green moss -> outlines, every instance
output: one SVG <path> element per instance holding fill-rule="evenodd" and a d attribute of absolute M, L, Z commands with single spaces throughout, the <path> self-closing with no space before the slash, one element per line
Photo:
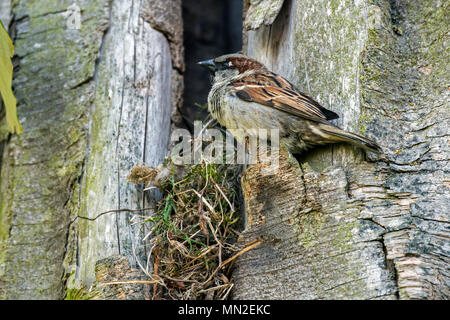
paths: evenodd
<path fill-rule="evenodd" d="M 371 46 L 380 47 L 382 46 L 382 43 L 379 35 L 379 31 L 375 28 L 369 28 L 368 31 L 368 42 Z"/>
<path fill-rule="evenodd" d="M 353 231 L 359 228 L 359 221 L 355 219 L 350 221 L 346 221 L 337 225 L 337 231 L 336 231 L 332 241 L 331 242 L 331 246 L 339 249 L 335 252 L 344 252 L 349 250 L 353 248 L 354 238 Z"/>
<path fill-rule="evenodd" d="M 300 242 L 306 249 L 314 248 L 320 239 L 320 235 L 321 229 L 325 222 L 325 215 L 320 212 L 316 211 L 312 211 L 307 213 L 300 216 L 297 221 L 298 231 L 297 235 Z"/>
<path fill-rule="evenodd" d="M 7 139 L 10 133 L 8 126 L 6 122 L 6 118 L 5 117 L 0 120 L 0 143 L 1 143 Z"/>
<path fill-rule="evenodd" d="M 359 121 L 360 125 L 359 126 L 359 133 L 364 136 L 367 130 L 367 123 L 369 122 L 371 118 L 370 118 L 369 114 L 363 106 L 361 112 L 361 113 Z"/>
<path fill-rule="evenodd" d="M 83 287 L 79 288 L 75 288 L 67 289 L 66 296 L 65 294 L 64 300 L 90 300 L 101 299 L 101 293 L 97 291 L 90 291 L 83 286 Z"/>

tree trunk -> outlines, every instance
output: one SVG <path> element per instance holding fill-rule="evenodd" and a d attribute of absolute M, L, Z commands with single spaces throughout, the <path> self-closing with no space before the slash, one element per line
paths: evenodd
<path fill-rule="evenodd" d="M 235 264 L 233 299 L 446 299 L 450 298 L 449 255 L 449 133 L 447 20 L 449 6 L 445 1 L 357 0 L 270 0 L 246 1 L 244 51 L 286 78 L 341 116 L 334 124 L 373 139 L 384 148 L 386 156 L 381 159 L 347 145 L 318 148 L 296 159 L 282 152 L 279 171 L 270 172 L 263 166 L 252 166 L 243 174 L 242 183 L 246 212 L 246 227 L 239 240 L 245 243 L 259 237 L 264 243 L 239 257 Z M 166 155 L 171 121 L 178 124 L 181 120 L 177 112 L 181 99 L 183 66 L 181 0 L 102 0 L 52 1 L 0 0 L 0 18 L 10 30 L 16 49 L 14 87 L 23 134 L 0 139 L 0 299 L 60 299 L 71 289 L 71 296 L 77 295 L 77 288 L 92 287 L 97 298 L 147 298 L 150 284 L 128 283 L 123 286 L 104 287 L 100 283 L 121 280 L 144 280 L 138 266 L 145 249 L 139 240 L 140 224 L 129 224 L 134 213 L 116 210 L 150 207 L 158 195 L 145 200 L 140 189 L 126 181 L 129 171 L 135 164 L 158 165 Z M 79 28 L 73 26 L 76 8 L 69 9 L 76 2 L 82 19 Z M 144 216 L 151 210 L 136 212 Z"/>
<path fill-rule="evenodd" d="M 280 12 L 275 1 L 247 2 L 246 27 L 256 29 L 245 32 L 246 52 L 297 85 L 300 90 L 310 95 L 341 116 L 335 123 L 350 131 L 363 134 L 377 141 L 385 151 L 387 159 L 365 158 L 361 151 L 344 144 L 321 148 L 300 157 L 298 163 L 286 154 L 280 159 L 280 171 L 267 175 L 261 166 L 249 167 L 242 180 L 247 216 L 246 228 L 241 237 L 244 242 L 257 238 L 265 239 L 263 244 L 240 257 L 236 264 L 234 299 L 446 299 L 450 297 L 448 210 L 450 204 L 448 172 L 449 149 L 448 60 L 447 26 L 448 3 L 439 1 L 361 0 L 357 1 L 285 0 Z M 278 15 L 274 22 L 274 10 Z"/>
<path fill-rule="evenodd" d="M 11 33 L 15 41 L 16 63 L 14 89 L 18 102 L 19 118 L 24 129 L 24 134 L 12 136 L 4 146 L 1 171 L 0 230 L 0 297 L 10 299 L 55 299 L 64 297 L 66 283 L 69 287 L 90 286 L 95 278 L 95 262 L 103 258 L 119 254 L 126 257 L 133 268 L 137 266 L 136 259 L 144 249 L 136 244 L 139 225 L 130 225 L 131 213 L 123 212 L 104 214 L 93 222 L 76 216 L 94 218 L 104 211 L 123 208 L 138 209 L 149 205 L 135 185 L 127 184 L 127 175 L 135 164 L 157 165 L 166 157 L 170 127 L 170 119 L 181 95 L 183 66 L 182 41 L 181 1 L 140 0 L 126 1 L 111 0 L 79 1 L 14 1 L 12 12 L 13 19 Z M 73 3 L 80 7 L 81 19 L 80 29 L 70 25 L 68 21 L 74 13 L 68 9 Z M 1 8 L 8 7 L 9 0 L 1 0 Z M 8 16 L 2 11 L 1 19 Z"/>

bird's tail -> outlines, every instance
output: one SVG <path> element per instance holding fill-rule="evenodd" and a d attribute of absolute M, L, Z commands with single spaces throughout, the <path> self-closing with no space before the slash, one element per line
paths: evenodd
<path fill-rule="evenodd" d="M 358 146 L 364 149 L 375 153 L 382 154 L 383 152 L 381 148 L 378 144 L 371 140 L 362 136 L 352 133 L 343 130 L 332 125 L 328 125 L 320 124 L 321 131 L 329 136 L 328 138 L 333 142 L 347 142 Z"/>

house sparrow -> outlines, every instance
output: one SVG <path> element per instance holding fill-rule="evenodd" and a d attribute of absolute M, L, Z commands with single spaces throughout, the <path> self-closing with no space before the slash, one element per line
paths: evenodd
<path fill-rule="evenodd" d="M 270 71 L 261 63 L 242 54 L 229 54 L 198 63 L 213 72 L 214 76 L 213 86 L 208 95 L 208 108 L 211 114 L 219 123 L 227 128 L 239 142 L 243 142 L 242 130 L 260 129 L 280 129 L 280 143 L 286 146 L 291 153 L 298 154 L 314 146 L 342 142 L 347 142 L 358 146 L 371 152 L 382 153 L 382 149 L 374 142 L 362 136 L 344 131 L 327 121 L 340 117 L 335 113 L 325 108 L 312 98 L 302 93 L 284 78 Z"/>

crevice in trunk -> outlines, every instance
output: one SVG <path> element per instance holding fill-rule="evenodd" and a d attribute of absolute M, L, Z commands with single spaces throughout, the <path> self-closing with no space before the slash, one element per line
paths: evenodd
<path fill-rule="evenodd" d="M 185 58 L 186 69 L 184 76 L 184 84 L 183 105 L 181 109 L 182 116 L 188 128 L 193 131 L 193 124 L 194 120 L 204 120 L 208 113 L 204 108 L 197 107 L 199 105 L 206 106 L 207 96 L 211 86 L 211 81 L 209 72 L 198 66 L 197 62 L 229 53 L 237 52 L 242 49 L 242 0 L 211 1 L 207 0 L 185 0 L 182 5 L 183 9 L 184 36 Z"/>

